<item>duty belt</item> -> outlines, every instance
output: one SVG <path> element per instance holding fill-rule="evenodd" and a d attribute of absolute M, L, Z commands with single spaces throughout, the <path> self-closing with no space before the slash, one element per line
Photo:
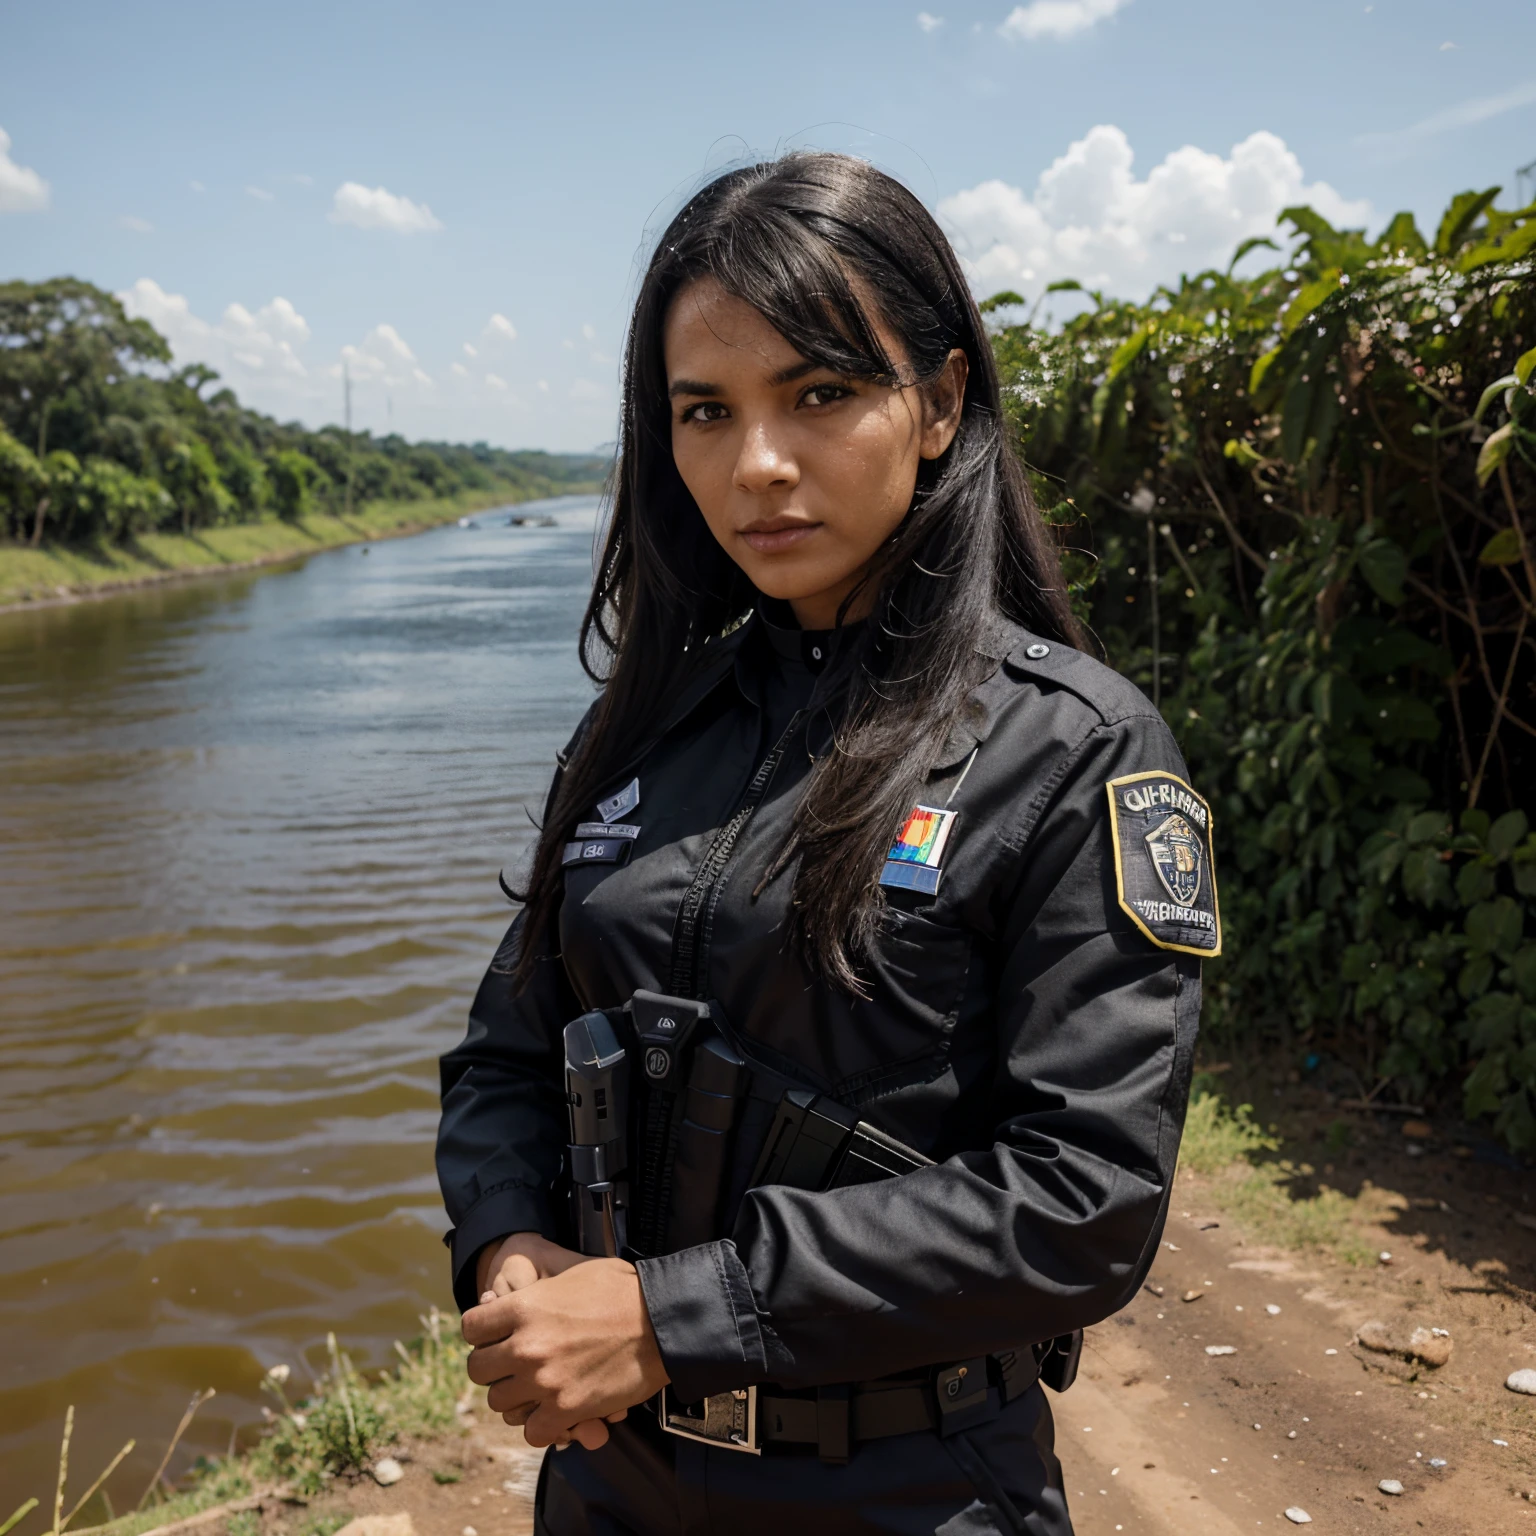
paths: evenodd
<path fill-rule="evenodd" d="M 863 1383 L 792 1391 L 774 1387 L 736 1389 L 691 1405 L 677 1405 L 665 1388 L 651 1404 L 664 1431 L 723 1449 L 759 1454 L 769 1445 L 814 1449 L 824 1462 L 845 1463 L 856 1443 L 906 1434 L 935 1432 L 942 1437 L 985 1423 L 1040 1379 L 1042 1362 L 1050 1362 L 1056 1340 L 1041 1345 Z"/>

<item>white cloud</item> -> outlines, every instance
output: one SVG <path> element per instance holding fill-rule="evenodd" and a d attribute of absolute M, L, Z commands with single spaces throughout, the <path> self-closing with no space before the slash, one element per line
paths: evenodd
<path fill-rule="evenodd" d="M 269 190 L 252 185 L 246 185 L 244 191 L 251 197 L 258 200 L 270 202 L 275 200 L 275 194 Z"/>
<path fill-rule="evenodd" d="M 10 156 L 11 138 L 4 130 L 0 128 L 0 213 L 38 211 L 48 207 L 50 192 L 49 185 L 34 169 L 17 164 Z"/>
<path fill-rule="evenodd" d="M 945 18 L 933 15 L 925 11 L 920 11 L 915 18 L 918 26 L 924 33 L 933 33 L 942 27 Z"/>
<path fill-rule="evenodd" d="M 540 392 L 546 394 L 550 393 L 550 386 L 547 380 L 541 379 L 537 381 L 537 387 Z"/>
<path fill-rule="evenodd" d="M 499 376 L 494 373 L 487 373 L 485 376 L 485 384 L 494 390 L 501 391 L 505 391 L 509 388 L 507 382 Z"/>
<path fill-rule="evenodd" d="M 205 184 L 198 180 L 193 179 L 189 183 L 192 192 L 200 194 L 206 191 Z"/>
<path fill-rule="evenodd" d="M 1507 92 L 1470 99 L 1431 115 L 1403 129 L 1358 135 L 1355 142 L 1362 147 L 1404 149 L 1424 140 L 1464 127 L 1472 126 L 1536 103 L 1536 79 Z"/>
<path fill-rule="evenodd" d="M 455 361 L 450 366 L 450 372 L 459 377 L 464 378 L 469 378 L 469 370 L 461 363 Z"/>
<path fill-rule="evenodd" d="M 1033 0 L 1030 4 L 1015 7 L 998 29 L 1001 36 L 1013 41 L 1031 41 L 1042 38 L 1066 38 L 1090 29 L 1100 21 L 1110 18 L 1129 4 L 1131 0 Z"/>
<path fill-rule="evenodd" d="M 485 328 L 486 334 L 511 342 L 516 340 L 518 334 L 512 322 L 504 315 L 498 312 L 493 314 Z"/>
<path fill-rule="evenodd" d="M 200 362 L 214 368 L 244 399 L 253 390 L 270 406 L 276 399 L 291 400 L 295 387 L 301 388 L 310 376 L 296 349 L 310 338 L 310 327 L 289 300 L 278 296 L 253 313 L 239 302 L 229 304 L 216 324 L 195 316 L 185 295 L 167 293 L 152 279 L 142 278 L 118 296 L 130 316 L 146 319 L 169 341 L 176 365 Z"/>
<path fill-rule="evenodd" d="M 357 347 L 349 344 L 342 347 L 341 356 L 354 378 L 379 380 L 390 385 L 404 384 L 413 377 L 431 382 L 416 366 L 416 355 L 393 326 L 381 323 L 373 328 Z"/>
<path fill-rule="evenodd" d="M 138 216 L 124 215 L 117 220 L 118 227 L 131 232 L 143 234 L 152 233 L 154 228 L 152 223 Z"/>
<path fill-rule="evenodd" d="M 1211 266 L 1225 266 L 1238 242 L 1253 235 L 1276 234 L 1276 217 L 1284 206 L 1308 202 L 1333 223 L 1359 228 L 1373 219 L 1369 202 L 1344 200 L 1327 182 L 1307 183 L 1295 154 L 1272 132 L 1256 132 L 1235 146 L 1227 158 L 1190 146 L 1172 152 L 1140 181 L 1133 174 L 1133 151 L 1122 129 L 1101 124 L 1073 144 L 1040 176 L 1032 196 L 1000 180 L 990 180 L 940 201 L 939 211 L 968 267 L 975 291 L 984 295 L 1006 288 L 1037 294 L 1051 280 L 1069 277 L 1126 298 L 1145 296 L 1156 285 Z"/>
<path fill-rule="evenodd" d="M 582 325 L 581 330 L 582 337 L 590 343 L 596 341 L 596 331 L 594 326 L 588 323 Z"/>
<path fill-rule="evenodd" d="M 338 187 L 334 195 L 331 216 L 333 222 L 352 225 L 364 229 L 384 229 L 399 233 L 415 233 L 438 230 L 443 227 L 427 205 L 415 203 L 408 198 L 391 193 L 382 186 L 370 189 L 356 182 L 347 182 Z"/>
<path fill-rule="evenodd" d="M 478 357 L 478 349 L 468 342 L 463 343 L 463 349 L 466 355 L 472 358 Z"/>

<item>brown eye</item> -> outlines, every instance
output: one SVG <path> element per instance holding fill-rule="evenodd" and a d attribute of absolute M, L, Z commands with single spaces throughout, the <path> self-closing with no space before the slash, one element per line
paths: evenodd
<path fill-rule="evenodd" d="M 842 385 L 827 383 L 810 387 L 802 398 L 804 403 L 814 406 L 825 406 L 850 395 L 852 391 Z"/>
<path fill-rule="evenodd" d="M 726 419 L 728 412 L 720 402 L 706 401 L 687 408 L 682 414 L 681 421 L 686 422 L 706 423 Z"/>

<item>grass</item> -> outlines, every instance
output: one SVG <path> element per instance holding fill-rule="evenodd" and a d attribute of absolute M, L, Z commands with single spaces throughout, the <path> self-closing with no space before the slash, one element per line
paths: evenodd
<path fill-rule="evenodd" d="M 527 499 L 523 493 L 510 489 L 495 493 L 468 493 L 455 497 L 399 502 L 382 501 L 367 504 L 346 517 L 318 513 L 297 524 L 270 518 L 199 530 L 189 535 L 174 533 L 144 534 L 128 545 L 73 546 L 46 544 L 38 549 L 0 542 L 0 606 L 45 600 L 155 582 L 178 576 L 278 562 L 350 543 L 383 538 L 442 524 L 474 511 Z"/>
<path fill-rule="evenodd" d="M 397 1364 L 392 1370 L 364 1378 L 329 1335 L 330 1370 L 309 1395 L 291 1400 L 287 1390 L 289 1370 L 281 1365 L 268 1371 L 261 1385 L 275 1402 L 260 1440 L 248 1450 L 222 1459 L 200 1458 L 173 1494 L 153 1479 L 135 1511 L 90 1528 L 71 1528 L 72 1514 L 61 1517 L 57 1511 L 70 1505 L 63 1492 L 68 1475 L 68 1443 L 74 1415 L 69 1409 L 56 1479 L 50 1477 L 42 1523 L 29 1517 L 41 1504 L 31 1499 L 0 1526 L 0 1536 L 12 1531 L 20 1536 L 136 1536 L 216 1506 L 236 1504 L 261 1490 L 280 1486 L 300 1498 L 318 1494 L 337 1476 L 364 1471 L 394 1443 L 442 1434 L 455 1428 L 468 1349 L 436 1309 L 422 1320 L 424 1333 L 408 1345 L 396 1342 Z M 254 1536 L 260 1524 L 253 1510 L 231 1509 L 227 1526 L 229 1536 Z M 329 1536 L 344 1520 L 327 1518 L 311 1523 L 302 1536 Z M 88 1482 L 86 1496 L 75 1503 L 75 1514 L 98 1499 L 104 1514 L 112 1508 Z M 117 1488 L 120 1498 L 136 1491 Z M 94 1481 L 106 1483 L 106 1472 Z"/>
<path fill-rule="evenodd" d="M 1230 1106 L 1205 1083 L 1197 1082 L 1190 1104 L 1180 1156 L 1180 1173 L 1191 1177 L 1202 1193 L 1252 1239 L 1281 1248 L 1323 1250 L 1348 1264 L 1361 1265 L 1375 1262 L 1377 1249 L 1363 1229 L 1384 1214 L 1384 1201 L 1395 1199 L 1369 1186 L 1356 1198 L 1322 1185 L 1314 1195 L 1299 1194 L 1292 1186 L 1313 1176 L 1313 1167 L 1275 1156 L 1283 1146 L 1277 1135 L 1254 1122 L 1251 1105 Z"/>

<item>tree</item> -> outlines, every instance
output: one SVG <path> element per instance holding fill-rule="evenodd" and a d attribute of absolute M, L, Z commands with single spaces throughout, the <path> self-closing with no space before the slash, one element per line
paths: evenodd
<path fill-rule="evenodd" d="M 0 284 L 0 421 L 17 437 L 32 445 L 39 461 L 47 456 L 51 419 L 63 410 L 77 419 L 77 429 L 103 419 L 109 387 L 126 379 L 135 365 L 170 361 L 170 345 L 146 321 L 129 319 L 117 298 L 78 279 L 58 278 L 34 284 L 17 281 Z"/>
<path fill-rule="evenodd" d="M 318 464 L 304 453 L 294 449 L 282 449 L 272 455 L 267 463 L 278 515 L 288 521 L 299 521 L 312 509 L 311 489 L 324 476 Z"/>

